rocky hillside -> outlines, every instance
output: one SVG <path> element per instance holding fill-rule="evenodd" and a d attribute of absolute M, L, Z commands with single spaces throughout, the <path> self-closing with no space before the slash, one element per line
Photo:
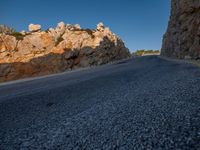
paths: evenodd
<path fill-rule="evenodd" d="M 113 61 L 126 58 L 130 56 L 128 49 L 124 45 L 123 41 L 110 31 L 109 28 L 104 27 L 103 23 L 98 23 L 96 30 L 86 29 L 81 29 L 79 25 L 66 25 L 62 22 L 57 25 L 56 29 L 52 28 L 45 31 L 41 31 L 41 25 L 29 24 L 29 32 L 22 31 L 21 33 L 15 32 L 7 34 L 3 33 L 0 34 L 0 82 L 2 82 L 22 78 L 43 75 L 61 72 L 68 70 L 84 67 L 104 64 Z"/>
<path fill-rule="evenodd" d="M 162 48 L 161 55 L 165 56 L 178 58 L 183 59 L 200 59 L 200 0 L 171 0 L 171 14 L 169 23 L 167 31 L 163 39 L 163 44 Z"/>

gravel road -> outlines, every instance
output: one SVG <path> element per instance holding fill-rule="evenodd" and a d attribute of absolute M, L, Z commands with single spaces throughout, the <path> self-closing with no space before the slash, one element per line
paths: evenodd
<path fill-rule="evenodd" d="M 27 80 L 9 83 L 0 85 L 0 150 L 41 150 L 45 149 L 52 150 L 118 150 L 138 150 L 142 149 L 147 150 L 165 149 L 194 150 L 200 149 L 200 69 L 194 65 L 179 61 L 174 61 L 163 59 L 157 56 L 147 56 L 123 61 L 90 69 L 86 69 L 77 71 Z"/>

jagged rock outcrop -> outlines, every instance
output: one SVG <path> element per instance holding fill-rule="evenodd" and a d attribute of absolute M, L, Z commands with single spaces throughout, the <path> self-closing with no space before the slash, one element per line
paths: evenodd
<path fill-rule="evenodd" d="M 0 82 L 35 76 L 61 72 L 69 69 L 73 69 L 77 68 L 90 66 L 104 64 L 113 61 L 129 57 L 130 55 L 129 51 L 124 45 L 123 41 L 111 32 L 108 28 L 104 27 L 103 23 L 97 24 L 97 29 L 93 30 L 89 29 L 81 29 L 79 25 L 66 25 L 62 22 L 57 25 L 55 29 L 51 28 L 45 31 L 40 30 L 41 26 L 37 28 L 29 30 L 32 32 L 26 32 L 24 31 L 20 33 L 10 34 L 0 34 Z"/>
<path fill-rule="evenodd" d="M 161 55 L 169 57 L 173 57 L 183 59 L 200 59 L 200 1 L 198 0 L 171 0 L 171 14 L 169 23 L 167 31 L 165 35 L 164 35 L 162 48 L 161 53 Z"/>
<path fill-rule="evenodd" d="M 37 24 L 30 24 L 29 27 L 29 31 L 32 32 L 40 31 L 41 29 L 41 25 Z"/>

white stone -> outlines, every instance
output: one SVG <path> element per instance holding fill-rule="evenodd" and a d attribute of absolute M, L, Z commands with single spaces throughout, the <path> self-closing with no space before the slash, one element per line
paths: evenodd
<path fill-rule="evenodd" d="M 61 23 L 58 23 L 56 28 L 62 29 L 65 28 L 65 23 L 63 22 L 59 22 Z"/>
<path fill-rule="evenodd" d="M 25 29 L 24 31 L 23 29 L 20 33 L 23 35 L 27 34 L 26 33 Z"/>
<path fill-rule="evenodd" d="M 97 30 L 100 31 L 104 31 L 105 28 L 103 23 L 101 21 L 98 25 L 97 23 Z"/>
<path fill-rule="evenodd" d="M 41 25 L 37 24 L 30 24 L 29 27 L 29 31 L 31 32 L 35 32 L 41 30 Z"/>
<path fill-rule="evenodd" d="M 81 26 L 79 24 L 75 24 L 74 27 L 77 29 L 81 29 Z"/>

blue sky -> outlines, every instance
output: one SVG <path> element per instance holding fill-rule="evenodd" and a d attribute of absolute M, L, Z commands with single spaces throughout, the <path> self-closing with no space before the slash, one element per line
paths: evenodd
<path fill-rule="evenodd" d="M 169 17 L 170 9 L 170 0 L 36 0 L 32 1 L 28 0 L 0 0 L 0 24 L 5 24 L 14 28 L 18 31 L 25 29 L 26 31 L 28 26 L 31 23 L 41 24 L 43 29 L 46 29 L 50 27 L 55 27 L 58 22 L 63 21 L 70 24 L 80 24 L 82 28 L 96 28 L 96 24 L 101 21 L 125 41 L 126 46 L 132 51 L 139 49 L 160 49 L 162 41 L 162 36 L 166 30 Z"/>

